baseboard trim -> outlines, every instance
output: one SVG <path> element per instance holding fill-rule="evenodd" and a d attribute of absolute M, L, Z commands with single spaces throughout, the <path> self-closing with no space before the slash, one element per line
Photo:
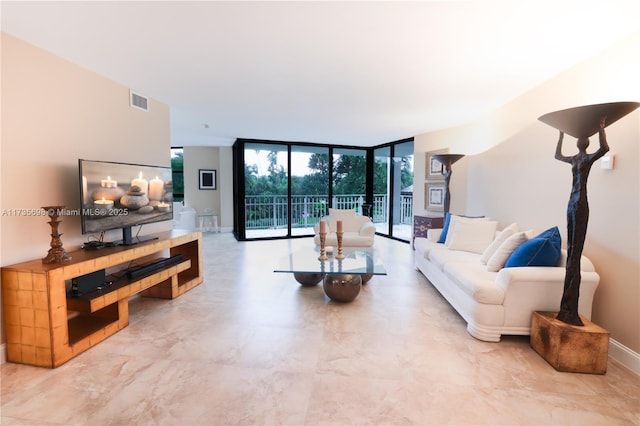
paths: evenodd
<path fill-rule="evenodd" d="M 613 339 L 610 338 L 609 345 L 609 356 L 613 359 L 621 364 L 630 370 L 637 375 L 640 376 L 640 354 L 634 351 Z"/>

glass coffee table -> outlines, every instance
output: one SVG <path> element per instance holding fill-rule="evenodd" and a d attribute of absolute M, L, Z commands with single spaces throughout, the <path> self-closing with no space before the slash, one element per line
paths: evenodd
<path fill-rule="evenodd" d="M 293 273 L 295 279 L 303 286 L 314 286 L 323 280 L 323 288 L 328 297 L 335 301 L 344 302 L 349 302 L 355 299 L 359 293 L 362 285 L 369 281 L 375 275 L 386 275 L 386 271 L 375 248 L 367 248 L 345 247 L 343 251 L 344 259 L 340 260 L 336 259 L 337 252 L 334 248 L 334 254 L 323 261 L 319 260 L 319 247 L 294 251 L 283 258 L 274 272 L 287 273 Z"/>

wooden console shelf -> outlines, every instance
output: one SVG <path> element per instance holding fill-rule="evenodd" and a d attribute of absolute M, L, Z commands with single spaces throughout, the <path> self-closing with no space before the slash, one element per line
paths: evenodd
<path fill-rule="evenodd" d="M 2 267 L 2 300 L 5 319 L 7 343 L 7 361 L 51 368 L 58 366 L 129 325 L 128 308 L 128 298 L 139 293 L 144 296 L 173 299 L 203 282 L 202 237 L 200 232 L 174 230 L 154 235 L 158 238 L 131 246 L 117 246 L 94 251 L 81 250 L 69 253 L 72 257 L 71 261 L 58 264 L 45 264 L 39 259 L 13 265 Z M 76 297 L 68 296 L 69 284 L 73 278 L 104 269 L 123 267 L 142 258 L 166 257 L 162 253 L 168 250 L 171 256 L 181 253 L 184 258 L 179 262 L 135 279 L 119 279 L 106 288 Z"/>

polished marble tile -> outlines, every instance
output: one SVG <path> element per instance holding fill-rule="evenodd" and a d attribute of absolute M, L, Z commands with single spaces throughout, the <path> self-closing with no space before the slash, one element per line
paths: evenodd
<path fill-rule="evenodd" d="M 557 372 L 530 348 L 527 336 L 508 336 L 499 343 L 480 342 L 467 334 L 465 322 L 413 266 L 413 252 L 408 244 L 378 237 L 375 242 L 389 275 L 374 277 L 351 304 L 334 303 L 325 296 L 321 285 L 309 288 L 298 285 L 291 275 L 271 272 L 282 256 L 294 249 L 314 246 L 310 238 L 237 243 L 230 234 L 204 234 L 204 284 L 171 301 L 134 297 L 130 302 L 130 326 L 55 370 L 6 363 L 0 369 L 1 424 L 29 425 L 147 425 L 336 425 L 549 424 L 640 425 L 640 379 L 611 360 L 605 376 Z"/>

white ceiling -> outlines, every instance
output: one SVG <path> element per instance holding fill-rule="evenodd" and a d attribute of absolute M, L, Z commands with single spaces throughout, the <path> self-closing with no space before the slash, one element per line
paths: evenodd
<path fill-rule="evenodd" d="M 445 1 L 410 2 L 302 2 L 239 1 L 109 2 L 2 1 L 2 30 L 171 106 L 172 145 L 231 145 L 236 137 L 370 146 L 468 122 L 479 118 L 618 40 L 640 30 L 640 3 L 636 0 L 555 0 Z"/>

